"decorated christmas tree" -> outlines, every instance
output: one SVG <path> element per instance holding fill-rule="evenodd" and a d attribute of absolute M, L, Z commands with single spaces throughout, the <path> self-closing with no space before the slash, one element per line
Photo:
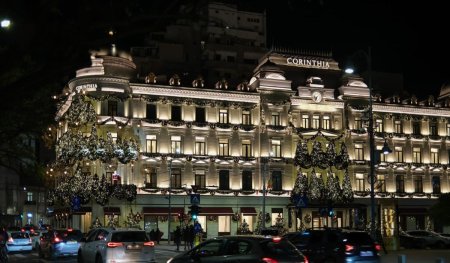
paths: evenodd
<path fill-rule="evenodd" d="M 250 234 L 251 232 L 249 228 L 249 224 L 247 223 L 245 219 L 241 222 L 241 223 L 239 227 L 238 228 L 238 233 L 241 234 Z"/>
<path fill-rule="evenodd" d="M 314 169 L 313 169 L 311 173 L 311 175 L 309 189 L 308 195 L 311 200 L 320 200 L 322 197 L 322 191 L 321 186 L 323 186 L 323 182 L 322 179 L 317 176 Z"/>
<path fill-rule="evenodd" d="M 350 203 L 353 201 L 354 197 L 351 184 L 350 179 L 347 168 L 344 173 L 344 177 L 342 185 L 342 201 L 345 203 Z"/>
<path fill-rule="evenodd" d="M 285 227 L 284 218 L 280 215 L 282 214 L 278 214 L 277 218 L 276 219 L 274 227 L 278 230 L 278 235 L 280 236 L 284 235 L 287 231 L 287 229 Z"/>
<path fill-rule="evenodd" d="M 332 201 L 333 202 L 339 202 L 341 197 L 341 190 L 339 182 L 339 180 L 336 175 L 335 177 L 330 171 L 328 171 L 327 180 L 327 188 L 326 186 L 327 192 L 326 190 L 327 195 L 327 199 Z"/>
<path fill-rule="evenodd" d="M 302 196 L 307 194 L 308 186 L 308 180 L 306 176 L 306 175 L 303 174 L 300 168 L 298 168 L 297 171 L 297 176 L 294 187 L 291 193 L 291 197 L 296 196 Z"/>
<path fill-rule="evenodd" d="M 257 235 L 259 235 L 261 231 L 260 231 L 263 225 L 262 216 L 262 212 L 259 212 L 257 220 L 256 229 L 255 227 L 254 233 Z"/>

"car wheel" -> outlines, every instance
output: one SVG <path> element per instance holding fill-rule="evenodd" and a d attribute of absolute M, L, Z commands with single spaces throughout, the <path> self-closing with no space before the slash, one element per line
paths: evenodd
<path fill-rule="evenodd" d="M 442 242 L 437 242 L 436 245 L 437 248 L 441 249 L 445 248 L 445 244 Z"/>
<path fill-rule="evenodd" d="M 77 256 L 77 262 L 79 263 L 83 263 L 84 262 L 82 257 L 81 250 L 79 250 Z"/>
<path fill-rule="evenodd" d="M 103 263 L 102 259 L 100 255 L 97 255 L 95 261 L 95 263 Z"/>

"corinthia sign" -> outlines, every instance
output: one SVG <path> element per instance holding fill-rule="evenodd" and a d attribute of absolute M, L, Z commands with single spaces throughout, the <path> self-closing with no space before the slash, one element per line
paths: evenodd
<path fill-rule="evenodd" d="M 330 65 L 328 61 L 314 59 L 310 59 L 294 57 L 288 57 L 286 60 L 287 65 L 292 65 L 300 67 L 302 67 L 317 68 L 326 69 L 330 68 Z"/>

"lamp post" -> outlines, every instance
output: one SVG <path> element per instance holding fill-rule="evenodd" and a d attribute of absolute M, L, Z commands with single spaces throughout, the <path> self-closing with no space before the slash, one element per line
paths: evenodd
<path fill-rule="evenodd" d="M 375 192 L 375 184 L 376 180 L 375 169 L 375 156 L 377 152 L 375 144 L 374 131 L 373 106 L 372 83 L 372 68 L 371 47 L 368 47 L 368 51 L 367 54 L 364 50 L 360 50 L 360 53 L 364 55 L 367 63 L 368 79 L 369 101 L 369 114 L 368 133 L 369 139 L 370 161 L 369 173 L 370 191 L 370 214 L 371 218 L 370 231 L 371 236 L 376 240 L 376 230 L 375 219 L 376 215 Z M 387 154 L 391 152 L 388 146 L 386 140 L 382 150 L 382 154 Z M 353 69 L 348 68 L 344 71 L 349 74 L 353 74 Z"/>

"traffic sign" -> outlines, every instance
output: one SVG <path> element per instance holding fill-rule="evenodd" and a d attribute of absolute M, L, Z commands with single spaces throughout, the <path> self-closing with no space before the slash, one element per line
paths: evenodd
<path fill-rule="evenodd" d="M 190 203 L 193 204 L 200 204 L 200 194 L 191 194 L 190 197 Z"/>
<path fill-rule="evenodd" d="M 307 196 L 296 196 L 295 201 L 295 206 L 298 208 L 306 208 L 308 205 L 308 200 Z"/>

